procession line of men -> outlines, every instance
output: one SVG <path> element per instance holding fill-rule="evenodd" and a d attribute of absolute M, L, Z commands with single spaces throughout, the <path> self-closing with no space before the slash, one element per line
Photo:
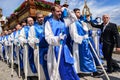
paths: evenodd
<path fill-rule="evenodd" d="M 96 50 L 94 42 L 91 31 L 87 28 L 87 23 L 81 20 L 80 19 L 80 10 L 76 8 L 73 12 L 67 8 L 61 8 L 61 7 L 57 5 L 52 7 L 51 12 L 52 14 L 48 16 L 44 17 L 40 12 L 36 13 L 36 19 L 35 23 L 32 17 L 28 17 L 27 20 L 27 25 L 23 24 L 22 25 L 18 24 L 16 26 L 16 30 L 10 31 L 12 30 L 6 31 L 4 31 L 4 35 L 3 33 L 0 38 L 1 48 L 1 54 L 2 58 L 8 61 L 8 63 L 12 63 L 12 60 L 13 58 L 15 63 L 15 60 L 22 71 L 23 68 L 25 74 L 25 78 L 26 80 L 28 76 L 38 76 L 40 80 L 78 80 L 80 79 L 78 75 L 77 74 L 82 72 L 93 73 L 93 76 L 100 75 L 97 70 L 96 65 L 100 65 L 99 64 L 95 56 L 93 51 L 88 42 L 89 40 L 91 43 L 95 50 Z M 12 49 L 13 46 L 13 51 Z"/>

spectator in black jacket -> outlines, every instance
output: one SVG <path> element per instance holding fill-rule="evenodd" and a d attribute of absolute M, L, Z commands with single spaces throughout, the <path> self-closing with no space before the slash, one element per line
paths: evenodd
<path fill-rule="evenodd" d="M 103 45 L 102 51 L 103 51 L 104 58 L 106 59 L 107 63 L 107 71 L 108 73 L 112 73 L 113 71 L 117 71 L 119 68 L 120 70 L 120 68 L 116 61 L 112 59 L 112 55 L 115 44 L 116 44 L 116 51 L 120 51 L 120 37 L 118 32 L 117 25 L 113 23 L 110 22 L 110 16 L 108 14 L 104 14 L 102 17 L 102 19 L 103 23 L 100 25 L 96 25 L 91 21 L 89 21 L 90 23 L 93 27 L 100 28 L 102 32 L 101 35 L 100 40 Z M 89 17 L 88 20 L 90 20 Z"/>

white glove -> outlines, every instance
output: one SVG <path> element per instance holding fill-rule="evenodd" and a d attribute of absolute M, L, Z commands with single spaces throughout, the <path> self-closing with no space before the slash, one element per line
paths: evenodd
<path fill-rule="evenodd" d="M 89 38 L 88 35 L 84 35 L 83 38 L 84 39 L 88 39 Z"/>
<path fill-rule="evenodd" d="M 23 43 L 28 43 L 28 41 L 29 40 L 25 39 L 24 38 Z"/>
<path fill-rule="evenodd" d="M 12 44 L 13 43 L 9 42 L 9 46 L 12 46 Z"/>
<path fill-rule="evenodd" d="M 49 13 L 48 16 L 50 17 L 52 14 L 53 13 Z"/>
<path fill-rule="evenodd" d="M 14 41 L 15 46 L 16 45 L 17 45 L 18 40 L 16 38 Z"/>
<path fill-rule="evenodd" d="M 14 41 L 11 37 L 10 40 L 10 41 Z"/>
<path fill-rule="evenodd" d="M 3 45 L 5 41 L 3 39 L 2 41 Z"/>
<path fill-rule="evenodd" d="M 33 41 L 30 41 L 29 44 L 33 49 L 35 44 Z"/>
<path fill-rule="evenodd" d="M 63 12 L 65 8 L 66 10 L 66 7 L 62 7 L 62 12 Z"/>
<path fill-rule="evenodd" d="M 5 42 L 5 46 L 8 46 L 8 42 L 6 40 Z"/>
<path fill-rule="evenodd" d="M 74 22 L 75 20 L 76 22 L 77 18 L 75 14 L 72 10 L 67 9 L 68 13 L 71 18 L 71 20 L 72 18 Z"/>
<path fill-rule="evenodd" d="M 35 38 L 34 41 L 35 43 L 39 43 L 41 41 L 37 38 Z"/>
<path fill-rule="evenodd" d="M 66 34 L 62 35 L 62 33 L 60 33 L 59 38 L 59 40 L 63 40 L 66 36 Z"/>

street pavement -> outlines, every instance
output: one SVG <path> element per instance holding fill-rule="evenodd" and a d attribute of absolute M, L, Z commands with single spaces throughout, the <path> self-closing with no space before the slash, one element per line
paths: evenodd
<path fill-rule="evenodd" d="M 0 80 L 23 80 L 24 78 L 23 77 L 19 78 L 18 79 L 17 69 L 14 69 L 13 76 L 12 78 L 11 75 L 11 68 L 4 62 L 0 60 Z M 90 76 L 85 76 L 80 78 L 80 80 L 107 80 L 104 74 L 103 74 L 99 77 L 101 78 L 97 78 Z M 114 72 L 112 73 L 107 75 L 109 76 L 110 80 L 120 80 L 120 72 Z M 120 54 L 113 54 L 113 58 L 119 63 L 120 66 Z M 106 67 L 106 63 L 104 60 L 104 67 Z M 37 80 L 37 78 L 32 78 L 32 80 Z M 29 78 L 28 80 L 30 80 Z"/>

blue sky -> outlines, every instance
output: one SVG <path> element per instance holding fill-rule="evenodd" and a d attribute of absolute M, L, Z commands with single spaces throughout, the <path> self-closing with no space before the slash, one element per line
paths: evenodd
<path fill-rule="evenodd" d="M 106 13 L 110 15 L 111 16 L 111 20 L 109 21 L 116 23 L 118 25 L 120 25 L 120 0 L 87 0 L 88 7 L 89 7 L 93 17 L 94 18 L 98 16 L 100 17 L 104 14 Z M 3 15 L 6 16 L 10 16 L 11 13 L 25 0 L 0 0 L 0 8 L 4 9 L 3 10 Z M 84 0 L 67 0 L 69 5 L 69 8 L 71 9 L 78 8 L 82 10 L 80 11 L 82 11 L 84 3 Z M 61 0 L 61 4 L 63 4 L 65 0 Z M 47 1 L 54 2 L 54 0 L 45 0 Z"/>

